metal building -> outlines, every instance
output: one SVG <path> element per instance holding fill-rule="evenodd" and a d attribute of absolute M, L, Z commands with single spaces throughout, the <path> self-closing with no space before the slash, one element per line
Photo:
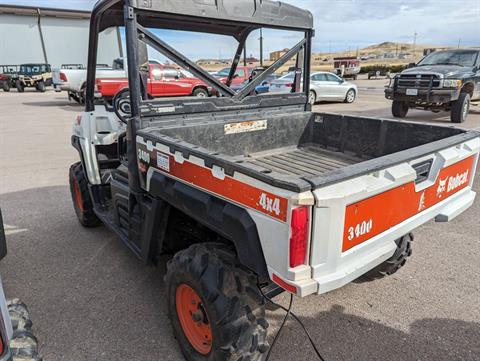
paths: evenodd
<path fill-rule="evenodd" d="M 7 5 L 0 5 L 0 64 L 45 63 L 51 64 L 53 68 L 59 67 L 63 64 L 81 64 L 86 65 L 87 61 L 89 23 L 90 12 L 82 11 Z M 113 59 L 123 56 L 120 30 L 112 27 L 101 34 L 99 42 L 99 53 L 98 62 L 104 64 L 112 64 Z"/>

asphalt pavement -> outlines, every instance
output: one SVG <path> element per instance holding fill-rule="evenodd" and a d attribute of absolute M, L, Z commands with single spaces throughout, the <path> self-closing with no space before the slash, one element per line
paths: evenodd
<path fill-rule="evenodd" d="M 29 306 L 44 361 L 117 360 L 183 360 L 168 321 L 163 280 L 165 261 L 157 268 L 142 265 L 105 227 L 90 229 L 82 228 L 75 217 L 68 187 L 68 168 L 79 157 L 70 144 L 71 126 L 81 107 L 67 100 L 65 94 L 50 91 L 43 94 L 28 92 L 21 94 L 0 92 L 0 202 L 7 228 L 8 257 L 0 263 L 0 270 L 7 295 L 22 298 Z M 303 299 L 295 298 L 293 309 L 308 329 L 326 360 L 480 360 L 480 200 L 451 223 L 428 223 L 416 230 L 412 256 L 404 267 L 393 276 L 371 282 L 356 281 L 340 289 L 321 296 L 311 296 Z M 314 110 L 390 118 L 390 103 L 384 99 L 381 90 L 384 81 L 373 81 L 360 86 L 359 96 L 355 104 L 332 103 L 316 105 Z M 316 360 L 303 331 L 294 321 L 288 321 L 270 360 Z M 445 114 L 413 111 L 408 120 L 452 126 Z M 278 310 L 268 312 L 270 338 L 274 335 L 285 314 Z M 468 120 L 463 127 L 480 129 L 480 109 L 473 108 Z M 284 294 L 275 299 L 285 305 L 289 297 Z M 477 175 L 475 189 L 480 189 Z"/>

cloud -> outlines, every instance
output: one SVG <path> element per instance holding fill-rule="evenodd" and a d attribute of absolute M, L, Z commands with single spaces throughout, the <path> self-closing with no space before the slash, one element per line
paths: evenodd
<path fill-rule="evenodd" d="M 386 41 L 412 42 L 414 31 L 418 34 L 416 43 L 430 45 L 456 45 L 460 38 L 463 45 L 480 46 L 480 33 L 478 29 L 480 22 L 480 0 L 282 0 L 293 5 L 310 10 L 314 16 L 316 35 L 313 42 L 313 50 L 318 52 L 352 49 Z M 206 36 L 183 33 L 177 37 L 168 35 L 171 44 L 185 50 L 185 53 L 194 58 L 204 57 L 232 56 L 237 43 L 230 39 L 212 39 Z M 0 0 L 0 4 L 12 4 L 89 10 L 97 0 Z M 289 34 L 276 34 L 265 32 L 265 40 L 264 47 L 265 53 L 294 45 L 296 37 Z M 247 53 L 259 56 L 258 33 L 253 33 L 247 44 Z"/>
<path fill-rule="evenodd" d="M 431 45 L 456 45 L 461 37 L 463 45 L 480 45 L 480 34 L 477 27 L 480 22 L 480 0 L 329 0 L 283 0 L 289 3 L 310 10 L 314 16 L 316 35 L 313 44 L 314 51 L 342 50 L 351 49 L 385 41 L 412 42 L 414 32 L 418 32 L 417 43 Z"/>

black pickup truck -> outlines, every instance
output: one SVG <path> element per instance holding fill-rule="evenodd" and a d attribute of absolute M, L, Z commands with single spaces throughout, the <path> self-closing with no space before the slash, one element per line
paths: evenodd
<path fill-rule="evenodd" d="M 467 119 L 471 101 L 480 101 L 480 49 L 451 49 L 453 50 L 436 51 L 423 58 L 418 64 L 414 64 L 393 78 L 385 91 L 386 98 L 393 100 L 392 107 L 392 115 L 399 118 L 405 118 L 410 108 L 419 108 L 436 112 L 443 110 L 451 112 L 451 121 L 455 123 L 462 123 Z"/>

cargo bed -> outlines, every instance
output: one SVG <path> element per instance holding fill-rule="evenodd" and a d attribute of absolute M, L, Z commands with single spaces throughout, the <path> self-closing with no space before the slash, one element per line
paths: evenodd
<path fill-rule="evenodd" d="M 355 177 L 407 161 L 413 160 L 460 143 L 475 137 L 477 133 L 455 128 L 381 119 L 295 111 L 279 114 L 271 113 L 242 116 L 243 121 L 238 121 L 238 116 L 226 115 L 207 121 L 189 120 L 181 119 L 150 123 L 149 127 L 139 130 L 138 135 L 146 141 L 168 145 L 170 152 L 180 152 L 186 160 L 192 155 L 205 160 L 205 165 L 210 168 L 214 165 L 222 168 L 228 176 L 237 171 L 277 187 L 299 192 L 316 188 L 320 186 Z"/>
<path fill-rule="evenodd" d="M 319 146 L 311 145 L 313 146 L 283 148 L 272 151 L 262 152 L 250 155 L 251 160 L 247 161 L 247 163 L 273 171 L 282 174 L 298 176 L 303 176 L 320 175 L 353 164 L 361 162 L 362 158 L 346 155 L 346 154 L 325 149 Z"/>

